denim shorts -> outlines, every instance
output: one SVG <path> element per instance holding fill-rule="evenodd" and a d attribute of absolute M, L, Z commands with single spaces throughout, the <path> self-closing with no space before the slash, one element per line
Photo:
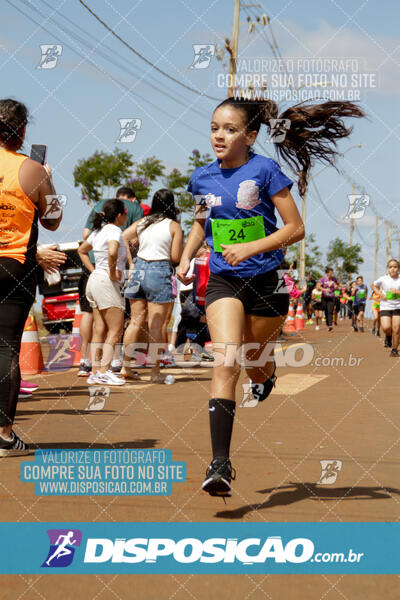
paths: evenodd
<path fill-rule="evenodd" d="M 125 288 L 125 297 L 129 299 L 139 299 L 146 300 L 153 303 L 166 303 L 173 302 L 172 283 L 171 279 L 173 271 L 170 262 L 165 260 L 155 261 L 147 261 L 138 257 L 135 261 L 133 274 Z"/>

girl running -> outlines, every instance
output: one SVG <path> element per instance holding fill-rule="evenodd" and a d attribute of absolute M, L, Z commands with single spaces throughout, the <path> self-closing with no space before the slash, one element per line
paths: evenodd
<path fill-rule="evenodd" d="M 391 259 L 387 264 L 387 269 L 388 273 L 375 281 L 371 286 L 372 290 L 379 295 L 381 299 L 380 306 L 380 315 L 382 328 L 388 339 L 388 345 L 392 346 L 390 357 L 399 357 L 398 350 L 400 331 L 400 282 L 399 269 L 400 265 L 397 260 Z"/>
<path fill-rule="evenodd" d="M 322 299 L 323 309 L 325 314 L 326 324 L 328 327 L 328 332 L 332 331 L 333 314 L 335 305 L 335 291 L 338 287 L 337 279 L 333 275 L 333 268 L 327 267 L 325 271 L 326 275 L 319 280 L 322 290 Z"/>
<path fill-rule="evenodd" d="M 115 347 L 122 336 L 125 305 L 121 296 L 121 287 L 126 260 L 132 265 L 132 258 L 124 242 L 120 227 L 125 224 L 127 217 L 127 210 L 122 200 L 118 199 L 111 199 L 104 203 L 102 213 L 95 213 L 93 219 L 93 231 L 77 250 L 83 263 L 90 273 L 86 288 L 86 297 L 93 310 L 94 326 L 92 340 L 95 356 L 91 355 L 93 366 L 101 360 L 98 372 L 89 374 L 88 384 L 99 384 L 116 386 L 125 384 L 125 380 L 114 373 L 110 369 Z M 89 253 L 92 248 L 95 260 L 95 268 L 91 262 Z"/>
<path fill-rule="evenodd" d="M 205 238 L 211 249 L 209 282 L 206 293 L 206 316 L 216 356 L 220 355 L 213 372 L 209 410 L 213 458 L 202 487 L 211 495 L 230 496 L 233 473 L 229 458 L 230 444 L 235 412 L 235 390 L 240 372 L 239 364 L 225 361 L 222 348 L 251 343 L 258 349 L 248 352 L 246 358 L 251 361 L 259 359 L 267 343 L 275 342 L 286 317 L 289 299 L 286 291 L 281 289 L 275 293 L 280 284 L 277 270 L 283 258 L 283 248 L 304 238 L 304 226 L 290 191 L 292 183 L 274 160 L 255 154 L 251 149 L 262 124 L 270 125 L 278 116 L 278 106 L 273 102 L 230 98 L 222 102 L 214 112 L 211 124 L 211 141 L 217 160 L 211 164 L 197 168 L 192 175 L 188 187 L 195 200 L 195 219 L 177 271 L 178 276 L 185 284 L 191 279 L 186 276 L 191 260 Z M 299 174 L 299 193 L 304 196 L 310 167 L 314 159 L 322 159 L 332 164 L 336 155 L 335 140 L 350 135 L 342 120 L 343 116 L 363 116 L 363 112 L 353 103 L 326 102 L 318 105 L 300 105 L 286 110 L 279 118 L 290 120 L 291 127 L 278 138 L 283 140 L 276 144 L 279 153 Z M 274 360 L 272 356 L 267 363 L 257 367 L 247 363 L 246 368 L 254 398 L 262 402 L 271 392 L 276 380 Z M 283 228 L 277 229 L 275 209 L 283 220 Z"/>
<path fill-rule="evenodd" d="M 346 318 L 347 306 L 347 301 L 346 287 L 342 285 L 340 288 L 340 295 L 341 293 L 340 300 L 340 311 L 339 309 L 340 320 L 342 320 Z"/>
<path fill-rule="evenodd" d="M 312 302 L 314 313 L 316 320 L 316 330 L 320 330 L 320 322 L 322 322 L 323 313 L 322 294 L 322 284 L 318 281 L 315 288 L 312 291 Z"/>
<path fill-rule="evenodd" d="M 369 299 L 372 300 L 373 325 L 371 333 L 376 336 L 380 338 L 380 302 L 381 298 L 380 295 L 373 291 Z"/>
<path fill-rule="evenodd" d="M 357 331 L 357 324 L 358 326 L 358 330 L 363 333 L 364 331 L 364 316 L 366 305 L 366 300 L 368 291 L 367 287 L 363 282 L 363 276 L 358 276 L 356 280 L 355 293 L 353 304 L 354 321 L 355 331 Z"/>
<path fill-rule="evenodd" d="M 356 289 L 356 282 L 354 281 L 349 284 L 348 292 L 347 290 L 348 302 L 348 311 L 349 317 L 351 320 L 352 326 L 354 331 L 357 332 L 358 330 L 356 324 L 356 317 L 354 313 L 354 304 Z"/>

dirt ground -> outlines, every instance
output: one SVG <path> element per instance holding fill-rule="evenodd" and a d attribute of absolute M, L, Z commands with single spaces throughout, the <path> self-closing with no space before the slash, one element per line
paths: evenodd
<path fill-rule="evenodd" d="M 77 368 L 61 373 L 45 373 L 27 378 L 41 385 L 29 400 L 19 401 L 15 430 L 34 448 L 167 448 L 172 450 L 174 460 L 186 461 L 187 482 L 173 484 L 173 495 L 164 497 L 35 497 L 33 484 L 19 481 L 19 463 L 28 457 L 1 460 L 0 492 L 3 521 L 22 522 L 43 521 L 198 522 L 340 522 L 399 521 L 400 485 L 398 478 L 400 458 L 400 407 L 398 389 L 400 361 L 389 357 L 381 339 L 372 336 L 369 330 L 364 333 L 352 333 L 349 322 L 342 321 L 332 333 L 309 326 L 283 343 L 282 357 L 293 344 L 310 342 L 314 349 L 313 363 L 300 367 L 278 367 L 278 386 L 267 401 L 253 408 L 241 407 L 242 385 L 246 383 L 244 372 L 238 386 L 238 398 L 231 459 L 237 473 L 232 496 L 225 505 L 221 499 L 208 497 L 200 488 L 210 457 L 207 408 L 212 368 L 167 369 L 177 378 L 174 385 L 151 385 L 144 370 L 143 381 L 112 389 L 104 411 L 85 412 L 89 398 L 86 380 L 76 376 Z M 1 576 L 0 599 L 121 599 L 150 600 L 219 599 L 352 600 L 399 599 L 400 581 L 398 576 L 312 575 L 193 575 L 101 575 Z M 320 460 L 342 461 L 342 467 L 333 486 L 318 484 L 321 474 Z"/>

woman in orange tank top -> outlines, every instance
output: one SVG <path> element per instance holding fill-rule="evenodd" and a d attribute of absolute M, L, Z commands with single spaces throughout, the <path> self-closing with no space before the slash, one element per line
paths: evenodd
<path fill-rule="evenodd" d="M 38 163 L 18 151 L 23 145 L 28 117 L 28 109 L 21 103 L 10 99 L 0 100 L 0 456 L 9 456 L 27 454 L 28 448 L 12 429 L 20 385 L 19 353 L 24 324 L 35 297 L 36 277 L 39 266 L 36 259 L 38 230 L 38 220 L 47 230 L 57 230 L 62 217 L 61 207 L 56 215 L 51 210 L 54 205 L 55 192 L 49 167 Z"/>

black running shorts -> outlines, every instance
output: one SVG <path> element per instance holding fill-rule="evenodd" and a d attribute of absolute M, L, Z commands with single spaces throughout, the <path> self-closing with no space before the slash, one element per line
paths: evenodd
<path fill-rule="evenodd" d="M 386 317 L 400 316 L 400 309 L 390 309 L 386 310 L 380 310 L 379 315 L 380 313 L 380 317 L 384 316 L 382 317 L 388 316 Z"/>
<path fill-rule="evenodd" d="M 288 312 L 289 302 L 289 296 L 285 285 L 281 286 L 281 281 L 276 270 L 274 270 L 263 274 L 252 277 L 243 278 L 217 275 L 212 273 L 210 275 L 205 300 L 206 308 L 216 301 L 222 298 L 236 298 L 242 302 L 246 314 L 268 317 L 286 316 Z"/>
<path fill-rule="evenodd" d="M 92 307 L 91 307 L 89 302 L 86 297 L 86 287 L 88 279 L 90 274 L 88 270 L 84 267 L 78 283 L 79 298 L 80 308 L 82 312 L 92 313 L 93 311 Z"/>
<path fill-rule="evenodd" d="M 365 312 L 366 306 L 365 302 L 360 304 L 356 305 L 353 304 L 353 311 L 355 315 L 357 315 L 361 312 Z"/>

